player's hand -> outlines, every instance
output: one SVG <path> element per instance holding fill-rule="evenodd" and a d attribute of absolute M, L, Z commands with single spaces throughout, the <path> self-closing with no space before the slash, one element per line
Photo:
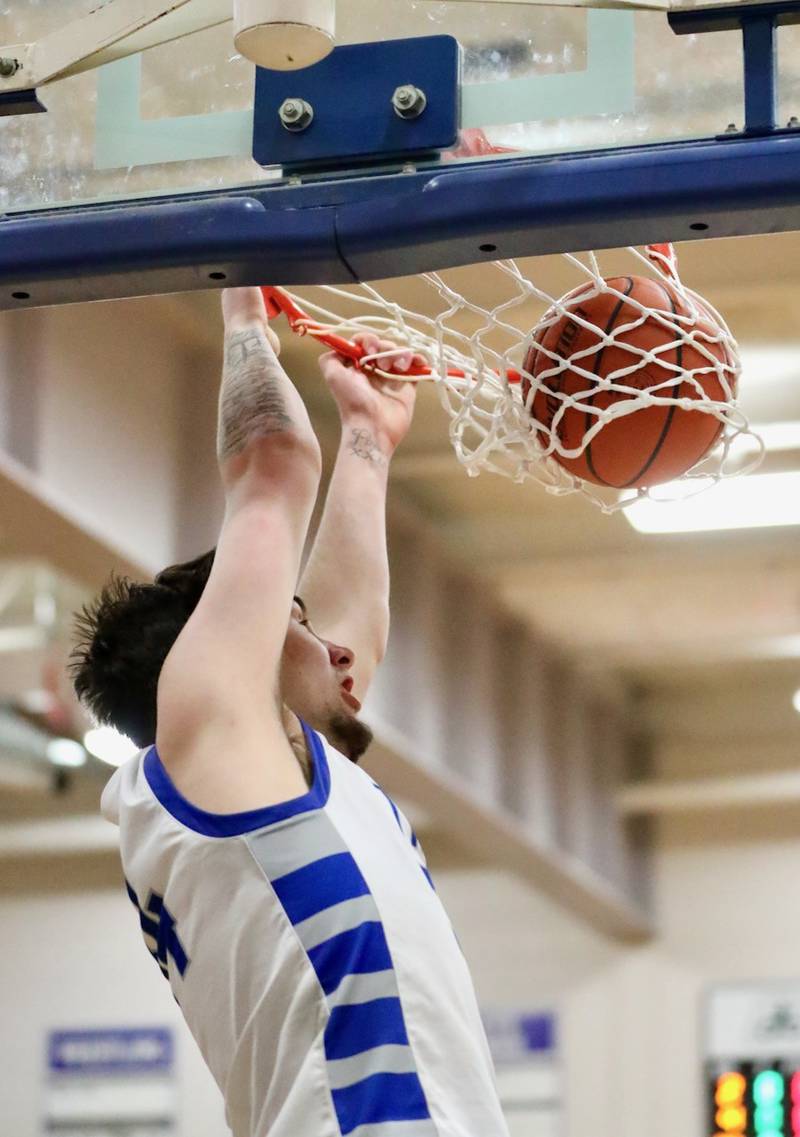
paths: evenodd
<path fill-rule="evenodd" d="M 239 331 L 256 323 L 263 324 L 267 339 L 276 355 L 279 355 L 281 346 L 279 338 L 270 326 L 264 298 L 260 288 L 254 287 L 242 287 L 240 288 L 227 288 L 222 291 L 222 310 L 226 331 Z"/>
<path fill-rule="evenodd" d="M 412 421 L 416 395 L 416 381 L 401 378 L 413 364 L 425 364 L 424 358 L 408 349 L 398 352 L 398 345 L 393 341 L 381 338 L 374 333 L 367 332 L 354 335 L 353 341 L 361 346 L 367 355 L 377 355 L 375 363 L 381 370 L 396 373 L 398 379 L 387 379 L 362 370 L 350 361 L 344 362 L 336 352 L 327 353 L 320 358 L 319 363 L 324 378 L 337 404 L 343 424 L 366 425 L 375 433 L 377 442 L 385 452 L 391 453 L 406 435 Z"/>

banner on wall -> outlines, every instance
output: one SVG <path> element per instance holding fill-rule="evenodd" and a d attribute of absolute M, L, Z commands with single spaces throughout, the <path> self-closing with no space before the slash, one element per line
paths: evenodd
<path fill-rule="evenodd" d="M 51 1137 L 173 1137 L 177 1127 L 177 1099 L 175 1081 L 173 1031 L 166 1027 L 51 1030 L 47 1039 L 47 1068 L 44 1101 L 43 1132 Z"/>
<path fill-rule="evenodd" d="M 481 1013 L 495 1067 L 499 1095 L 511 1137 L 564 1137 L 564 1109 L 561 1072 L 557 1048 L 555 1015 L 549 1012 L 498 1010 L 483 1009 Z"/>

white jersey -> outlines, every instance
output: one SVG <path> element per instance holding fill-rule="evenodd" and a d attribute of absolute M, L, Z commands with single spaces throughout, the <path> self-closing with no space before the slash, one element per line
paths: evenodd
<path fill-rule="evenodd" d="M 163 972 L 225 1100 L 227 1121 L 235 1137 L 509 1137 L 497 1095 L 494 1071 L 468 968 L 408 820 L 371 777 L 303 724 L 314 766 L 313 786 L 303 796 L 266 808 L 220 816 L 194 807 L 174 787 L 153 745 L 117 769 L 102 794 L 103 816 L 119 825 L 122 863 L 130 899 L 137 908 L 145 942 Z"/>

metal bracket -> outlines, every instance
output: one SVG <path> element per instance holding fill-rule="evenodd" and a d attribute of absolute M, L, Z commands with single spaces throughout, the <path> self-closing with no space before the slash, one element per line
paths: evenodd
<path fill-rule="evenodd" d="M 764 3 L 733 5 L 670 12 L 667 17 L 675 34 L 692 34 L 741 29 L 743 36 L 745 114 L 745 125 L 742 131 L 726 130 L 724 136 L 728 139 L 736 134 L 749 137 L 782 132 L 776 123 L 777 105 L 777 72 L 776 27 L 784 25 L 800 23 L 800 3 L 796 0 L 770 0 Z M 782 130 L 795 132 L 797 128 L 791 125 Z"/>
<path fill-rule="evenodd" d="M 444 150 L 456 144 L 459 124 L 460 46 L 452 36 L 440 35 L 338 47 L 315 66 L 288 73 L 257 68 L 254 107 L 253 158 L 262 166 L 280 165 L 287 171 L 333 169 L 384 160 L 407 160 Z M 280 110 L 288 103 L 305 104 L 312 112 L 303 128 L 287 127 Z M 393 100 L 400 88 L 420 91 L 414 115 L 399 115 Z"/>
<path fill-rule="evenodd" d="M 39 99 L 36 89 L 25 89 L 27 90 L 0 92 L 0 117 L 27 114 L 46 112 L 47 108 Z"/>

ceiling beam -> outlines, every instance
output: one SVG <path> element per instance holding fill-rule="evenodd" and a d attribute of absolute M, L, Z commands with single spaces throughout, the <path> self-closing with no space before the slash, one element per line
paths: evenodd
<path fill-rule="evenodd" d="M 0 555 L 45 560 L 51 567 L 92 591 L 100 590 L 113 569 L 117 574 L 141 580 L 151 578 L 154 569 L 134 561 L 99 533 L 92 533 L 67 500 L 57 498 L 51 489 L 25 467 L 0 450 Z"/>
<path fill-rule="evenodd" d="M 796 546 L 784 537 L 736 546 L 729 542 L 721 559 L 719 543 L 698 541 L 689 548 L 668 543 L 635 545 L 624 552 L 591 556 L 541 558 L 507 566 L 479 566 L 511 609 L 569 650 L 598 653 L 598 661 L 605 667 L 635 667 L 672 662 L 710 663 L 719 660 L 797 658 L 800 654 L 800 608 L 797 603 L 798 576 Z"/>
<path fill-rule="evenodd" d="M 47 857 L 55 855 L 117 851 L 119 843 L 119 830 L 96 813 L 74 816 L 33 820 L 0 824 L 0 859 L 25 856 Z"/>
<path fill-rule="evenodd" d="M 616 801 L 619 809 L 624 816 L 648 816 L 672 813 L 703 812 L 745 808 L 749 811 L 788 805 L 796 806 L 800 801 L 800 772 L 785 771 L 759 775 L 662 782 L 632 783 L 618 790 Z"/>
<path fill-rule="evenodd" d="M 416 748 L 401 732 L 371 713 L 368 718 L 376 736 L 363 763 L 390 795 L 398 795 L 416 804 L 436 830 L 463 844 L 486 865 L 514 872 L 559 904 L 606 935 L 624 942 L 642 942 L 652 937 L 653 929 L 643 911 L 592 869 L 588 863 L 547 842 L 537 840 L 526 825 L 482 800 L 464 779 L 421 761 Z"/>

